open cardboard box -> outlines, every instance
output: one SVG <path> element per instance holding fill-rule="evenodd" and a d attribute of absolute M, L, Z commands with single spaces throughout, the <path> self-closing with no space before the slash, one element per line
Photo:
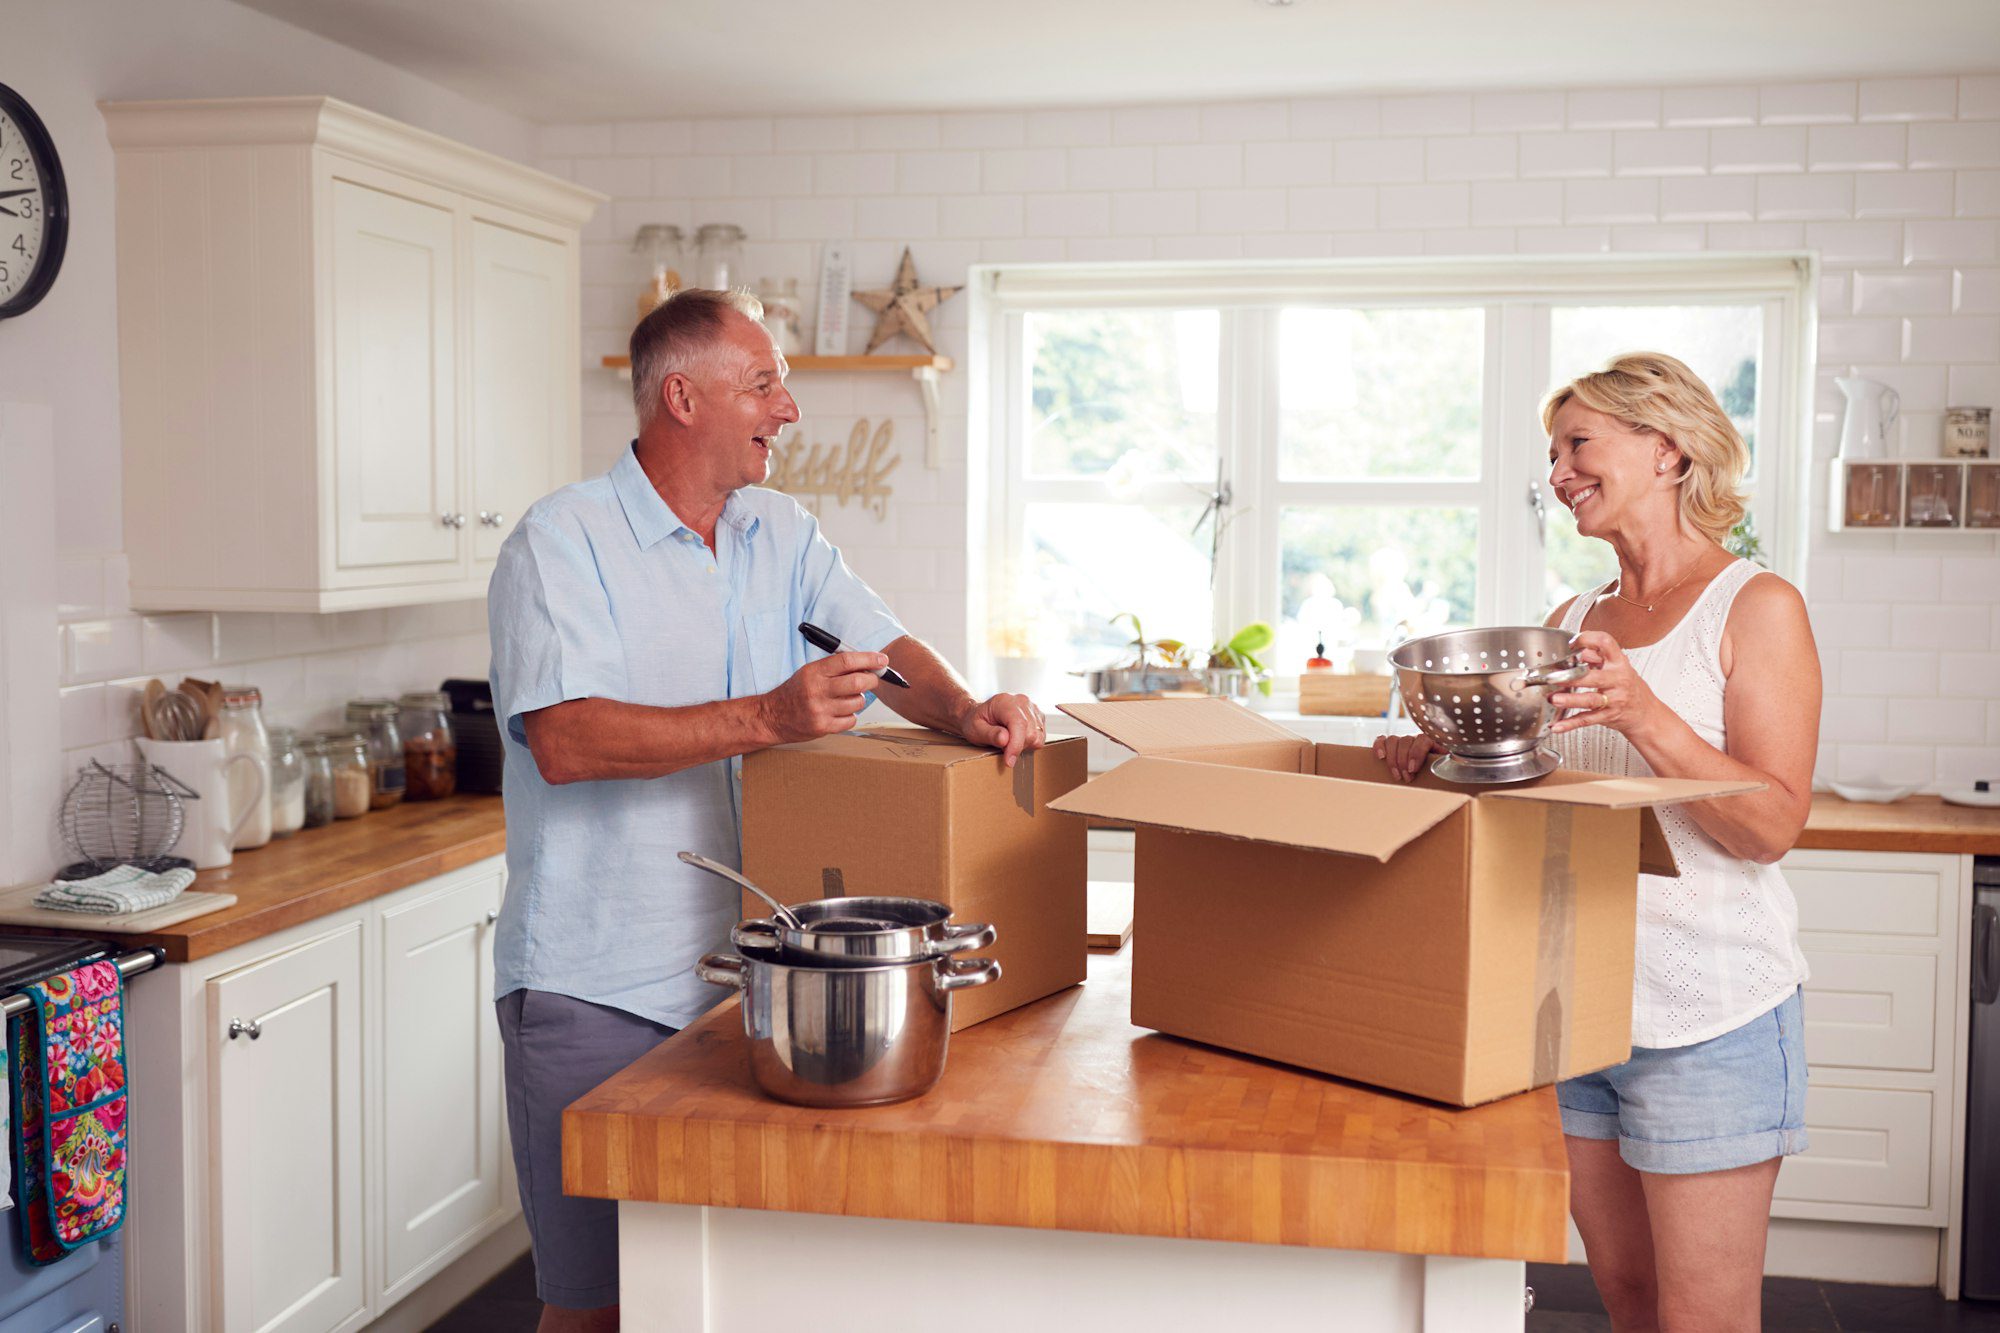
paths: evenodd
<path fill-rule="evenodd" d="M 1679 874 L 1653 807 L 1759 790 L 1757 783 L 1615 778 L 1561 770 L 1532 783 L 1480 788 L 1424 778 L 1399 784 L 1367 748 L 1312 743 L 1229 700 L 1154 701 L 1065 705 L 1064 712 L 1139 754 L 1051 804 L 1051 809 L 1133 825 L 1137 831 L 1132 1022 L 1164 1032 L 1457 1105 L 1475 1104 L 1623 1062 L 1630 1052 L 1638 873 Z"/>
<path fill-rule="evenodd" d="M 785 903 L 850 895 L 918 896 L 947 903 L 958 920 L 993 923 L 996 943 L 977 955 L 996 957 L 1003 967 L 1000 980 L 953 995 L 953 1031 L 1084 981 L 1086 966 L 1086 833 L 1083 821 L 1051 815 L 1048 805 L 1086 780 L 1086 742 L 1077 736 L 1023 754 L 1010 770 L 997 751 L 943 733 L 908 727 L 864 727 L 850 732 L 750 753 L 743 764 L 742 868 L 745 875 Z M 745 893 L 745 915 L 767 917 L 770 908 Z"/>

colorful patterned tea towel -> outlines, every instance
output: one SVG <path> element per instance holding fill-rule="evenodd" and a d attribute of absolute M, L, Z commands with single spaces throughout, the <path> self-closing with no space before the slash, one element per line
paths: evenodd
<path fill-rule="evenodd" d="M 120 865 L 90 878 L 52 883 L 35 895 L 34 904 L 40 907 L 84 913 L 124 915 L 162 906 L 174 900 L 194 881 L 195 871 L 184 868 L 155 873 L 134 865 Z"/>
<path fill-rule="evenodd" d="M 114 962 L 89 963 L 24 987 L 32 1008 L 10 1020 L 10 1043 L 15 1059 L 13 1143 L 23 1241 L 31 1262 L 45 1266 L 88 1242 L 109 1236 L 121 1226 L 125 1211 L 128 1092 L 122 1029 L 122 979 Z"/>

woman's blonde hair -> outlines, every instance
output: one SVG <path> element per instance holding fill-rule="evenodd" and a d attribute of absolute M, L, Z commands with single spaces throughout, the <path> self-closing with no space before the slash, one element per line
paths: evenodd
<path fill-rule="evenodd" d="M 1677 479 L 1680 515 L 1691 527 L 1721 545 L 1745 515 L 1745 498 L 1738 485 L 1749 463 L 1747 446 L 1708 386 L 1681 361 L 1664 353 L 1640 352 L 1617 356 L 1602 370 L 1582 376 L 1550 393 L 1543 403 L 1541 417 L 1545 432 L 1551 431 L 1556 412 L 1571 399 L 1633 427 L 1661 435 L 1678 448 L 1684 460 Z"/>

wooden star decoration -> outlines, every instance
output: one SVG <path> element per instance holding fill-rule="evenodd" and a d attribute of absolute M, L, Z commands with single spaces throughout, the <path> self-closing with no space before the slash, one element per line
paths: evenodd
<path fill-rule="evenodd" d="M 855 292 L 852 297 L 878 314 L 864 354 L 872 354 L 889 339 L 900 334 L 910 337 L 935 355 L 937 348 L 926 314 L 963 287 L 926 287 L 919 284 L 910 250 L 905 247 L 894 282 L 889 288 Z"/>

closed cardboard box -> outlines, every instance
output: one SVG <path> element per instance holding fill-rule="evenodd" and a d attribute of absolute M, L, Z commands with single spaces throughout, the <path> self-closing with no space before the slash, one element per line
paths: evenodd
<path fill-rule="evenodd" d="M 1678 873 L 1652 807 L 1755 790 L 1759 784 L 1611 778 L 1561 771 L 1534 783 L 1481 788 L 1424 780 L 1398 784 L 1368 749 L 1307 742 L 1233 702 L 1201 699 L 1064 706 L 1074 717 L 1140 753 L 1058 801 L 1055 809 L 1128 823 L 1137 828 L 1132 1021 L 1140 1026 L 1456 1105 L 1472 1105 L 1620 1063 L 1629 1057 L 1638 873 Z"/>
<path fill-rule="evenodd" d="M 873 727 L 749 754 L 743 764 L 743 873 L 785 903 L 847 895 L 885 895 L 935 899 L 951 906 L 957 920 L 993 923 L 997 942 L 979 955 L 999 958 L 1003 976 L 995 983 L 955 993 L 952 1028 L 962 1028 L 1083 981 L 1086 967 L 1086 846 L 1084 821 L 1051 813 L 1048 803 L 1080 786 L 1085 780 L 1085 741 L 1071 737 L 1027 753 L 1009 770 L 997 752 L 947 735 L 915 728 Z M 745 915 L 765 917 L 770 909 L 745 895 Z"/>

